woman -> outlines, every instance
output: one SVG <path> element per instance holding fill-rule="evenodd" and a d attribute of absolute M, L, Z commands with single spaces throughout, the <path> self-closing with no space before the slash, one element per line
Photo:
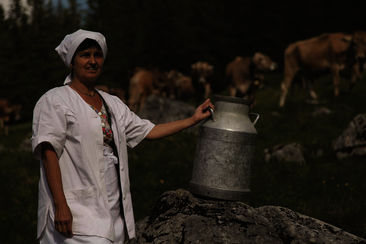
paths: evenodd
<path fill-rule="evenodd" d="M 107 53 L 107 48 L 104 36 L 100 33 L 82 30 L 78 30 L 64 38 L 56 50 L 66 65 L 71 69 L 71 74 L 66 79 L 63 86 L 52 89 L 43 95 L 37 103 L 34 110 L 32 144 L 34 153 L 40 160 L 40 174 L 37 236 L 42 243 L 123 243 L 125 231 L 130 239 L 135 236 L 135 226 L 129 184 L 127 150 L 127 146 L 134 147 L 144 138 L 155 139 L 167 136 L 189 127 L 210 116 L 208 108 L 213 106 L 208 99 L 198 107 L 192 117 L 186 119 L 168 123 L 156 125 L 147 120 L 140 119 L 120 100 L 116 97 L 95 89 L 95 84 L 102 71 L 103 64 Z"/>

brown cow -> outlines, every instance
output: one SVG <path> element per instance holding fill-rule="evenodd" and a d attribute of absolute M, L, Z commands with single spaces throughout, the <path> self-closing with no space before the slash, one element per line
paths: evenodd
<path fill-rule="evenodd" d="M 176 70 L 170 70 L 169 72 L 165 72 L 164 74 L 164 78 L 166 83 L 167 88 L 167 92 L 166 96 L 173 99 L 183 99 L 192 97 L 194 93 L 194 89 L 192 83 L 192 78 Z"/>
<path fill-rule="evenodd" d="M 20 118 L 20 114 L 22 106 L 20 105 L 11 105 L 7 99 L 0 99 L 0 135 L 4 130 L 4 134 L 7 135 L 8 135 L 9 123 L 16 121 L 18 121 Z"/>
<path fill-rule="evenodd" d="M 300 74 L 302 79 L 311 81 L 311 76 L 318 75 L 319 72 L 328 70 L 332 73 L 334 86 L 334 95 L 338 97 L 339 93 L 340 71 L 347 69 L 351 71 L 351 88 L 360 76 L 360 63 L 358 60 L 365 57 L 366 39 L 366 32 L 357 32 L 352 35 L 350 35 L 343 33 L 331 33 L 325 34 L 305 40 L 299 41 L 291 44 L 286 48 L 284 56 L 284 79 L 281 85 L 281 91 L 282 91 L 279 103 L 280 107 L 284 106 L 287 94 L 292 82 L 296 75 Z M 310 96 L 314 99 L 318 98 L 314 90 L 310 87 Z"/>
<path fill-rule="evenodd" d="M 201 100 L 203 98 L 208 98 L 211 92 L 211 84 L 210 79 L 213 74 L 213 71 L 214 67 L 208 63 L 203 61 L 199 61 L 191 65 L 192 74 L 193 80 L 193 85 L 195 90 L 197 94 L 197 99 Z"/>
<path fill-rule="evenodd" d="M 160 72 L 153 70 L 149 70 L 141 68 L 138 68 L 134 74 L 130 79 L 129 88 L 129 94 L 128 105 L 131 110 L 135 112 L 139 112 L 143 107 L 148 96 L 152 94 L 159 94 L 159 90 L 163 85 L 160 79 Z"/>
<path fill-rule="evenodd" d="M 242 57 L 238 56 L 231 62 L 226 66 L 226 78 L 229 84 L 229 91 L 231 96 L 237 96 L 244 97 L 254 103 L 254 99 L 255 91 L 259 85 L 263 82 L 264 78 L 264 72 L 276 70 L 277 64 L 271 60 L 268 56 L 260 52 L 256 52 L 252 57 Z"/>

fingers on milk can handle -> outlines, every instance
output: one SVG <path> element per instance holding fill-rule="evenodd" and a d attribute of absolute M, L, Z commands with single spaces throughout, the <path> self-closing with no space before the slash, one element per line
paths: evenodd
<path fill-rule="evenodd" d="M 208 107 L 208 109 L 211 114 L 211 118 L 214 122 L 215 121 L 214 116 L 214 110 L 210 107 Z"/>
<path fill-rule="evenodd" d="M 260 116 L 258 113 L 249 113 L 249 115 L 253 115 L 256 116 L 253 122 L 252 122 L 254 126 L 258 120 Z"/>

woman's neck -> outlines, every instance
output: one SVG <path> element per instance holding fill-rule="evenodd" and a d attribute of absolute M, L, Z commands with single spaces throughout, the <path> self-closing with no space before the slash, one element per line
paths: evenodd
<path fill-rule="evenodd" d="M 72 79 L 70 86 L 79 92 L 83 94 L 91 97 L 95 96 L 96 92 L 94 86 L 94 82 L 92 83 L 85 83 L 80 81 L 76 79 Z"/>
<path fill-rule="evenodd" d="M 81 81 L 78 79 L 74 77 L 71 80 L 71 85 L 72 85 L 77 88 L 81 89 L 83 91 L 88 92 L 93 91 L 95 90 L 94 86 L 95 88 L 95 82 L 85 82 Z"/>

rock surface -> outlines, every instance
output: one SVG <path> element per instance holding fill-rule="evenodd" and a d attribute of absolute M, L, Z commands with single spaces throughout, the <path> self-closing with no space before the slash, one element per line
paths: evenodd
<path fill-rule="evenodd" d="M 164 97 L 160 97 L 155 95 L 150 95 L 147 99 L 143 109 L 139 113 L 140 118 L 148 119 L 155 123 L 163 123 L 177 120 L 186 118 L 193 115 L 195 108 L 193 106 L 178 100 L 170 99 Z"/>
<path fill-rule="evenodd" d="M 19 146 L 18 150 L 28 152 L 32 152 L 32 146 L 31 139 L 32 135 L 33 134 L 29 133 L 27 135 L 22 141 Z"/>
<path fill-rule="evenodd" d="M 264 152 L 265 161 L 268 162 L 272 160 L 282 161 L 287 162 L 295 162 L 301 165 L 305 164 L 306 162 L 303 154 L 304 150 L 303 146 L 297 143 L 289 143 L 291 144 L 283 145 L 277 145 L 270 149 L 265 149 Z"/>
<path fill-rule="evenodd" d="M 256 208 L 251 207 L 244 203 L 207 199 L 195 198 L 190 192 L 180 189 L 179 190 L 167 192 L 162 195 L 158 201 L 150 217 L 147 217 L 137 223 L 137 238 L 130 240 L 126 243 L 132 244 L 136 243 L 140 244 L 149 243 L 210 243 L 272 243 L 270 244 L 281 243 L 366 243 L 366 240 L 351 234 L 331 225 L 316 219 L 302 215 L 286 208 L 275 206 L 267 206 Z"/>
<path fill-rule="evenodd" d="M 366 114 L 358 114 L 349 124 L 349 125 L 338 138 L 333 141 L 332 145 L 338 159 L 341 159 L 352 156 L 366 156 Z"/>
<path fill-rule="evenodd" d="M 316 108 L 312 114 L 313 118 L 314 117 L 326 115 L 328 115 L 332 113 L 333 112 L 329 109 L 325 107 L 318 107 L 320 108 Z"/>

